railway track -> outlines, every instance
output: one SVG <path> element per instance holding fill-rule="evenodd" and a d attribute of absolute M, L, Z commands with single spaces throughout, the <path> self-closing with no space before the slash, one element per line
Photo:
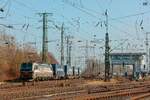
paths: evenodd
<path fill-rule="evenodd" d="M 84 96 L 78 97 L 77 96 L 78 99 L 76 100 L 89 100 L 87 99 L 94 100 L 98 99 L 103 100 L 104 99 L 111 100 L 117 97 L 118 99 L 119 97 L 122 98 L 121 100 L 123 100 L 123 97 L 125 100 L 127 96 L 128 98 L 133 97 L 131 96 L 135 94 L 146 93 L 150 91 L 150 89 L 144 88 L 136 88 L 134 89 L 120 90 L 110 92 L 102 93 L 98 93 L 89 95 L 89 94 L 83 97 Z"/>
<path fill-rule="evenodd" d="M 49 98 L 53 100 L 67 100 L 71 99 L 76 100 L 104 100 L 102 99 L 109 100 L 117 100 L 113 98 L 119 98 L 118 100 L 124 100 L 123 98 L 129 98 L 134 97 L 133 100 L 134 100 L 135 97 L 133 96 L 137 96 L 140 95 L 144 93 L 149 93 L 150 91 L 150 81 L 142 82 L 135 82 L 125 83 L 109 84 L 93 85 L 89 85 L 85 84 L 85 80 L 60 80 L 58 81 L 53 81 L 35 82 L 34 84 L 31 82 L 29 82 L 24 85 L 16 85 L 1 87 L 0 90 L 0 100 L 18 99 L 33 100 L 35 100 L 31 98 L 37 98 L 35 99 L 42 98 Z"/>
<path fill-rule="evenodd" d="M 99 93 L 89 94 L 85 91 L 78 91 L 68 92 L 60 93 L 49 95 L 38 97 L 27 98 L 30 100 L 34 100 L 34 99 L 38 100 L 42 99 L 43 100 L 48 100 L 46 99 L 51 100 L 140 100 L 138 99 L 131 99 L 132 96 L 143 93 L 146 93 L 150 91 L 150 89 L 149 89 L 146 87 L 140 87 L 133 89 L 119 90 L 121 91 L 116 90 L 116 91 L 105 92 Z M 18 99 L 21 100 L 25 100 L 23 99 Z"/>
<path fill-rule="evenodd" d="M 7 85 L 4 87 L 0 88 L 0 98 L 1 96 L 0 100 L 7 100 L 25 97 L 39 96 L 43 95 L 47 95 L 55 93 L 61 93 L 65 92 L 70 91 L 82 90 L 82 87 L 80 87 L 72 88 L 72 87 L 77 85 L 77 83 L 80 84 L 82 84 L 82 81 L 78 80 L 58 80 L 60 81 L 56 80 L 58 81 L 51 81 L 35 82 L 34 84 L 30 82 L 27 82 L 26 85 L 20 85 L 16 84 L 18 85 L 11 84 Z"/>
<path fill-rule="evenodd" d="M 113 88 L 112 90 L 108 90 L 108 89 L 104 91 L 97 91 L 97 92 L 95 91 L 90 93 L 77 95 L 75 92 L 74 96 L 72 95 L 73 96 L 68 96 L 67 94 L 63 96 L 57 97 L 59 96 L 49 99 L 52 100 L 50 99 L 55 100 L 70 100 L 68 99 L 75 100 L 131 100 L 132 96 L 141 94 L 146 93 L 148 94 L 146 94 L 139 97 L 134 97 L 133 100 L 140 100 L 138 99 L 134 99 L 137 98 L 142 98 L 142 96 L 144 97 L 145 96 L 149 96 L 150 88 L 150 86 L 149 81 L 148 83 L 144 83 L 132 84 L 126 84 L 130 87 L 125 86 L 123 87 L 122 88 L 123 85 L 120 85 L 121 87 L 118 88 Z"/>
<path fill-rule="evenodd" d="M 140 95 L 134 96 L 130 99 L 132 100 L 149 100 L 150 98 L 150 93 L 145 93 Z M 150 91 L 149 90 L 149 92 L 150 92 Z"/>
<path fill-rule="evenodd" d="M 73 79 L 69 80 L 57 80 L 43 81 L 36 81 L 22 82 L 7 82 L 3 84 L 0 84 L 0 89 L 5 89 L 9 88 L 7 89 L 20 87 L 31 86 L 38 86 L 36 87 L 41 86 L 44 85 L 42 86 L 53 87 L 59 87 L 60 86 L 61 87 L 63 85 L 76 85 L 76 83 L 79 84 L 79 83 L 83 83 L 85 81 L 76 79 Z"/>

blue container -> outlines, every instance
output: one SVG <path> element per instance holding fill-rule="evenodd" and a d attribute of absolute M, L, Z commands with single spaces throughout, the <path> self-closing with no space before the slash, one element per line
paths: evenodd
<path fill-rule="evenodd" d="M 53 71 L 53 75 L 56 76 L 56 64 L 51 64 L 52 66 Z"/>
<path fill-rule="evenodd" d="M 80 75 L 80 68 L 78 68 L 78 75 Z"/>
<path fill-rule="evenodd" d="M 67 65 L 64 65 L 64 71 L 66 77 L 67 75 Z"/>
<path fill-rule="evenodd" d="M 75 68 L 74 65 L 72 71 L 73 69 L 73 76 L 75 76 Z"/>

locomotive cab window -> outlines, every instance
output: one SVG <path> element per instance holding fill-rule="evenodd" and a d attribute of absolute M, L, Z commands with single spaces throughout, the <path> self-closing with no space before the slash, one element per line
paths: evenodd
<path fill-rule="evenodd" d="M 21 71 L 32 71 L 32 63 L 25 63 L 21 64 L 20 72 Z"/>

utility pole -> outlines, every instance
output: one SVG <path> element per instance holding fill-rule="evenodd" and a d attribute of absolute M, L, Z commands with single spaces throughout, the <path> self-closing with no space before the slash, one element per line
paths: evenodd
<path fill-rule="evenodd" d="M 72 36 L 68 35 L 67 37 L 66 35 L 67 45 L 67 58 L 66 63 L 70 68 L 71 66 L 71 57 L 72 45 L 72 41 L 69 39 L 74 38 Z"/>
<path fill-rule="evenodd" d="M 69 56 L 68 54 L 69 58 L 68 60 L 70 61 L 68 62 L 70 67 L 71 67 L 71 56 L 72 46 L 70 42 L 69 47 Z"/>
<path fill-rule="evenodd" d="M 66 36 L 67 48 L 66 54 L 67 54 L 66 60 L 66 64 L 69 65 L 69 36 Z"/>
<path fill-rule="evenodd" d="M 106 18 L 106 22 L 105 27 L 106 25 L 106 30 L 105 43 L 105 81 L 109 81 L 110 79 L 110 75 L 109 77 L 110 71 L 110 58 L 109 60 L 110 56 L 110 52 L 109 41 L 108 28 L 108 14 L 107 9 L 105 13 Z"/>
<path fill-rule="evenodd" d="M 85 57 L 85 65 L 88 69 L 89 66 L 90 70 L 90 75 L 92 73 L 91 70 L 91 64 L 90 66 L 91 62 L 89 58 L 89 49 L 90 47 L 89 42 L 90 41 L 86 40 L 85 49 L 85 54 L 86 52 Z"/>
<path fill-rule="evenodd" d="M 61 66 L 63 69 L 64 63 L 64 22 L 61 27 Z"/>
<path fill-rule="evenodd" d="M 149 41 L 148 34 L 150 34 L 149 32 L 146 32 L 146 38 L 144 39 L 146 39 L 145 43 L 146 47 L 146 65 L 148 73 L 150 70 L 150 64 L 149 55 L 150 57 L 149 48 Z"/>
<path fill-rule="evenodd" d="M 52 13 L 48 13 L 44 12 L 46 13 L 37 13 L 41 16 L 43 16 L 43 37 L 42 50 L 42 63 L 47 63 L 47 59 L 48 49 L 48 15 L 52 15 Z"/>
<path fill-rule="evenodd" d="M 94 47 L 89 45 L 89 41 L 87 40 L 86 39 L 86 44 L 82 46 L 80 46 L 80 48 L 84 48 L 85 49 L 85 53 L 84 57 L 85 59 L 85 63 L 84 63 L 87 68 L 89 67 L 90 68 L 92 67 L 90 65 L 91 63 L 89 59 L 89 48 L 93 48 Z M 93 70 L 90 70 L 90 75 L 92 71 Z M 88 67 L 88 63 L 89 61 L 89 65 Z"/>
<path fill-rule="evenodd" d="M 61 37 L 60 35 L 61 39 L 61 53 L 60 51 L 61 54 L 60 61 L 62 69 L 64 65 L 64 23 L 62 23 L 61 27 L 60 27 L 56 25 L 54 25 L 57 29 L 61 31 Z"/>
<path fill-rule="evenodd" d="M 92 48 L 94 46 L 90 46 L 88 42 L 88 40 L 86 40 L 86 44 L 84 46 L 80 46 L 80 48 L 84 48 L 85 50 L 85 65 L 89 64 L 88 63 L 89 57 L 89 48 Z"/>
<path fill-rule="evenodd" d="M 86 56 L 86 61 L 90 60 L 89 59 L 89 55 L 87 54 L 89 54 L 88 50 L 89 52 L 88 48 L 89 48 L 88 40 L 86 40 L 85 50 Z M 87 63 L 86 62 L 86 64 L 87 64 Z"/>

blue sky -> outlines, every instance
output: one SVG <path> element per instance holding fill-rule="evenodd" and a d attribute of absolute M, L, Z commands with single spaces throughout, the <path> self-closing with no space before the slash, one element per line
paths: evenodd
<path fill-rule="evenodd" d="M 78 45 L 85 45 L 85 40 L 89 40 L 89 41 L 93 39 L 93 35 L 96 35 L 96 39 L 105 39 L 105 28 L 104 24 L 96 26 L 96 24 L 100 23 L 104 23 L 105 19 L 104 13 L 108 8 L 109 22 L 109 29 L 110 39 L 119 41 L 124 39 L 128 39 L 125 45 L 130 44 L 140 48 L 142 44 L 143 46 L 145 36 L 144 32 L 149 32 L 150 18 L 150 14 L 148 11 L 150 11 L 150 5 L 144 6 L 141 4 L 146 0 L 0 0 L 0 5 L 2 8 L 5 4 L 4 10 L 6 11 L 4 13 L 0 13 L 0 16 L 6 16 L 6 19 L 0 19 L 0 23 L 5 24 L 10 24 L 14 26 L 14 29 L 6 29 L 7 33 L 16 36 L 18 43 L 29 42 L 37 42 L 36 48 L 40 51 L 41 50 L 42 32 L 42 27 L 41 29 L 42 24 L 40 21 L 42 18 L 36 13 L 43 12 L 49 12 L 54 14 L 48 17 L 50 21 L 49 24 L 49 40 L 60 40 L 60 31 L 54 28 L 51 21 L 55 22 L 56 25 L 60 26 L 64 21 L 65 25 L 65 35 L 73 35 L 74 37 L 73 41 L 79 40 L 83 40 L 84 42 Z M 58 41 L 49 43 L 49 51 L 53 52 L 53 54 L 59 59 L 59 52 L 55 51 L 60 49 L 55 45 L 61 43 Z M 74 43 L 74 49 L 77 53 L 79 50 L 76 43 Z M 140 24 L 143 19 L 142 27 L 145 27 L 143 32 L 140 28 Z M 113 49 L 115 45 L 118 45 L 118 42 L 111 42 Z M 22 26 L 30 24 L 27 30 Z M 98 44 L 99 47 L 103 45 L 103 42 Z M 134 15 L 135 13 L 140 15 L 132 16 L 129 15 Z M 146 12 L 148 13 L 142 14 L 144 15 L 138 13 Z M 117 18 L 113 21 L 112 18 Z M 75 4 L 75 7 L 71 6 Z M 73 55 L 77 55 L 74 52 Z M 127 15 L 128 17 L 123 18 Z"/>

